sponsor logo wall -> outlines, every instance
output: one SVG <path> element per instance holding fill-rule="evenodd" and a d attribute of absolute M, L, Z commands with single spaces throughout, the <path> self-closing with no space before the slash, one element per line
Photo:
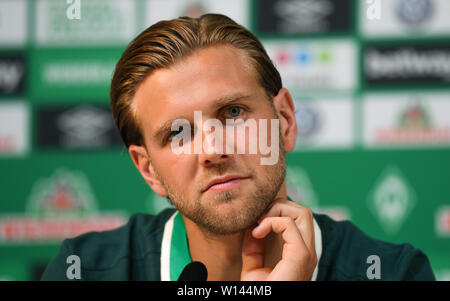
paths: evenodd
<path fill-rule="evenodd" d="M 450 94 L 426 93 L 403 93 L 401 94 L 367 94 L 363 101 L 364 127 L 364 142 L 367 147 L 389 147 L 448 146 L 450 143 Z"/>
<path fill-rule="evenodd" d="M 117 147 L 120 146 L 121 141 L 113 123 L 112 114 L 108 107 L 104 106 L 84 105 L 78 105 L 66 108 L 50 107 L 42 107 L 37 110 L 37 145 L 43 148 L 74 149 L 93 149 Z"/>
<path fill-rule="evenodd" d="M 398 168 L 394 166 L 388 166 L 383 172 L 373 188 L 369 193 L 368 200 L 368 205 L 374 215 L 378 220 L 384 231 L 390 234 L 394 234 L 398 232 L 411 211 L 413 210 L 416 202 L 416 194 L 413 188 L 408 183 Z"/>
<path fill-rule="evenodd" d="M 0 53 L 0 95 L 20 94 L 24 92 L 25 80 L 26 60 L 25 56 L 17 53 Z"/>
<path fill-rule="evenodd" d="M 299 93 L 333 90 L 344 92 L 353 92 L 358 87 L 357 78 L 357 53 L 355 44 L 351 39 L 337 40 L 330 39 L 318 41 L 301 39 L 302 40 L 285 40 L 279 41 L 263 40 L 267 52 L 274 62 L 281 75 L 284 86 L 294 93 Z"/>
<path fill-rule="evenodd" d="M 370 87 L 375 87 L 381 85 L 391 86 L 401 84 L 406 85 L 423 84 L 427 84 L 435 86 L 448 86 L 450 83 L 450 43 L 440 44 L 429 44 L 423 45 L 418 43 L 392 46 L 387 46 L 387 44 L 375 45 L 366 45 L 364 56 L 364 76 L 365 84 Z"/>
<path fill-rule="evenodd" d="M 27 16 L 28 10 L 28 6 L 27 0 L 4 0 L 0 2 L 0 45 L 5 46 L 23 46 L 27 41 L 27 30 L 28 20 Z"/>
<path fill-rule="evenodd" d="M 368 38 L 380 38 L 393 37 L 403 39 L 414 38 L 418 36 L 425 38 L 432 36 L 445 36 L 450 34 L 450 28 L 448 25 L 448 15 L 447 13 L 450 9 L 450 2 L 445 0 L 419 0 L 415 1 L 407 0 L 380 0 L 380 13 L 383 17 L 375 21 L 368 18 L 360 18 L 360 24 L 361 30 Z M 360 5 L 360 15 L 364 15 L 366 8 L 364 5 Z"/>
<path fill-rule="evenodd" d="M 305 0 L 261 0 L 256 2 L 256 29 L 263 34 L 310 34 L 308 33 L 319 34 L 341 32 L 349 33 L 352 29 L 352 18 L 351 16 L 353 1 L 349 0 L 319 0 L 315 1 Z"/>
<path fill-rule="evenodd" d="M 225 1 L 217 0 L 146 0 L 146 5 L 145 10 L 146 14 L 145 21 L 146 27 L 161 20 L 166 20 L 182 16 L 198 17 L 207 13 L 220 13 L 228 16 L 240 24 L 249 27 L 250 23 L 250 11 L 249 9 L 250 1 L 246 0 L 229 0 Z"/>
<path fill-rule="evenodd" d="M 287 187 L 289 195 L 294 201 L 339 220 L 350 220 L 371 236 L 395 243 L 409 242 L 426 252 L 439 280 L 448 279 L 450 268 L 450 59 L 450 0 L 381 0 L 379 8 L 368 13 L 369 3 L 361 0 L 80 0 L 80 7 L 59 0 L 2 0 L 0 6 L 0 189 L 0 280 L 36 280 L 48 261 L 57 254 L 61 240 L 87 232 L 111 229 L 121 225 L 135 212 L 156 213 L 172 205 L 151 192 L 134 167 L 115 130 L 109 107 L 109 83 L 116 63 L 125 47 L 141 30 L 158 21 L 183 15 L 198 16 L 205 13 L 223 13 L 250 29 L 260 38 L 281 74 L 284 86 L 290 90 L 295 104 L 298 127 L 297 143 L 293 152 L 288 154 Z"/>
<path fill-rule="evenodd" d="M 116 228 L 124 224 L 125 220 L 122 213 L 98 212 L 97 201 L 86 175 L 81 172 L 61 169 L 56 171 L 48 178 L 38 179 L 32 187 L 30 196 L 26 204 L 25 216 L 17 215 L 4 215 L 0 217 L 0 241 L 4 243 L 43 242 L 61 241 L 62 239 L 74 237 L 92 231 L 104 231 Z"/>
<path fill-rule="evenodd" d="M 71 19 L 67 17 L 69 6 L 65 1 L 45 0 L 37 0 L 35 5 L 35 42 L 40 46 L 70 46 L 74 47 L 100 45 L 127 45 L 137 32 L 136 14 L 137 10 L 135 0 L 128 1 L 114 0 L 106 0 L 82 1 L 80 7 L 80 19 Z"/>
<path fill-rule="evenodd" d="M 28 152 L 30 145 L 29 133 L 30 127 L 30 113 L 28 104 L 20 100 L 16 100 L 14 101 L 4 101 L 0 102 L 0 158 L 10 155 L 15 155 L 19 156 L 24 155 Z"/>
<path fill-rule="evenodd" d="M 295 101 L 296 117 L 298 127 L 297 144 L 296 150 L 318 150 L 320 149 L 327 150 L 335 148 L 340 149 L 352 149 L 355 140 L 354 133 L 354 100 L 351 99 L 301 98 Z"/>

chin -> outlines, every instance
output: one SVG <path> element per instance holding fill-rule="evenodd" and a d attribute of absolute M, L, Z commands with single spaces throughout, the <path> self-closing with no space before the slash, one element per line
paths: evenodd
<path fill-rule="evenodd" d="M 264 211 L 260 208 L 256 208 L 252 209 L 242 204 L 223 204 L 217 206 L 214 211 L 209 214 L 207 218 L 200 220 L 198 224 L 207 231 L 217 235 L 229 235 L 238 233 L 243 231 L 256 224 L 257 221 Z"/>

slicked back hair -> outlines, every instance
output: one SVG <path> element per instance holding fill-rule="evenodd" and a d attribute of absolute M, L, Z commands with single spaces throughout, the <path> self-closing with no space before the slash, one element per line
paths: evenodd
<path fill-rule="evenodd" d="M 248 30 L 224 15 L 214 14 L 207 14 L 197 18 L 182 17 L 167 21 L 161 21 L 149 27 L 140 34 L 129 44 L 116 65 L 110 88 L 110 103 L 115 124 L 127 149 L 131 144 L 144 145 L 144 141 L 141 129 L 134 110 L 133 99 L 136 91 L 141 83 L 156 70 L 171 67 L 179 61 L 187 57 L 197 50 L 211 46 L 223 44 L 232 46 L 244 53 L 249 62 L 255 77 L 269 99 L 276 95 L 282 87 L 281 77 L 266 52 L 260 41 Z"/>

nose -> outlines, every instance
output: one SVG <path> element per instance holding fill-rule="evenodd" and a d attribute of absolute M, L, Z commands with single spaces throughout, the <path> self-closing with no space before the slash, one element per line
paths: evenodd
<path fill-rule="evenodd" d="M 223 164 L 224 163 L 229 159 L 229 155 L 223 154 L 209 154 L 203 153 L 199 155 L 199 158 L 200 164 L 204 166 L 205 167 L 209 167 L 215 165 Z"/>
<path fill-rule="evenodd" d="M 201 141 L 196 141 L 193 143 L 201 143 L 202 147 L 199 153 L 199 161 L 204 167 L 208 167 L 214 165 L 220 165 L 224 163 L 231 158 L 230 154 L 226 154 L 226 141 L 225 132 L 222 126 L 217 123 L 214 128 L 214 130 L 209 129 L 208 131 L 204 129 L 200 135 L 196 135 L 194 139 L 198 139 Z"/>

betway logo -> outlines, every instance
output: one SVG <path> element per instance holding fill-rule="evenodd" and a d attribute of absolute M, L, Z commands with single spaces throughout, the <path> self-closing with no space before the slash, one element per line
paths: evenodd
<path fill-rule="evenodd" d="M 428 78 L 426 77 L 438 78 L 444 81 L 450 81 L 450 50 L 422 50 L 407 48 L 389 51 L 369 50 L 366 56 L 366 71 L 368 76 L 373 79 L 388 78 Z"/>
<path fill-rule="evenodd" d="M 3 61 L 0 61 L 0 92 L 7 93 L 11 93 L 16 91 L 22 80 L 24 73 L 24 67 L 22 62 L 18 61 L 12 61 L 7 60 Z"/>

